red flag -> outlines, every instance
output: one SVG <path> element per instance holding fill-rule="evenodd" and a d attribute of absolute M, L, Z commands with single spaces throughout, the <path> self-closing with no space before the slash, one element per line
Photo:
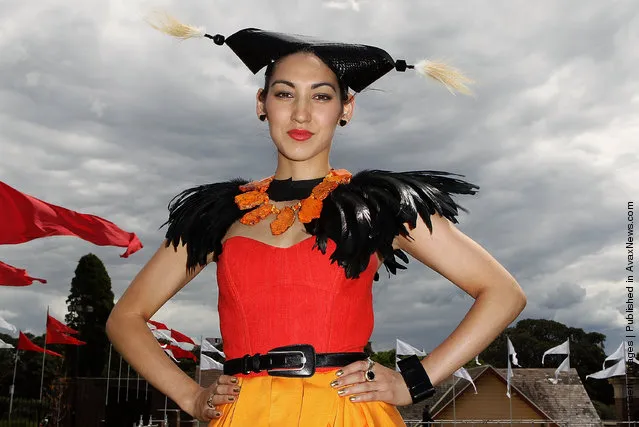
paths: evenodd
<path fill-rule="evenodd" d="M 176 330 L 171 329 L 171 337 L 177 342 L 177 346 L 184 350 L 188 350 L 189 351 L 194 349 L 196 345 L 194 341 L 189 337 L 183 334 Z"/>
<path fill-rule="evenodd" d="M 151 330 L 156 329 L 169 331 L 170 329 L 164 324 L 156 321 L 150 320 L 149 319 L 147 323 L 151 324 L 154 327 L 152 328 L 150 327 Z"/>
<path fill-rule="evenodd" d="M 19 334 L 19 338 L 17 346 L 17 349 L 22 350 L 29 351 L 33 351 L 41 353 L 45 352 L 50 355 L 54 356 L 63 357 L 63 356 L 57 353 L 50 350 L 46 350 L 30 341 L 20 330 Z"/>
<path fill-rule="evenodd" d="M 58 320 L 48 314 L 47 315 L 47 335 L 52 330 L 66 334 L 70 334 L 71 335 L 80 333 Z"/>
<path fill-rule="evenodd" d="M 56 329 L 47 327 L 46 340 L 46 344 L 55 344 L 78 345 L 84 345 L 87 343 L 79 340 Z"/>
<path fill-rule="evenodd" d="M 27 286 L 31 285 L 34 281 L 38 281 L 42 283 L 47 283 L 47 281 L 43 279 L 31 277 L 28 275 L 26 270 L 17 268 L 9 265 L 0 261 L 0 286 Z"/>
<path fill-rule="evenodd" d="M 20 192 L 0 181 L 0 206 L 2 206 L 2 220 L 0 224 L 0 244 L 14 244 L 23 243 L 38 238 L 57 235 L 72 235 L 101 246 L 111 245 L 121 247 L 127 247 L 126 252 L 120 256 L 126 257 L 142 248 L 142 244 L 134 233 L 125 232 L 114 224 L 97 216 L 79 213 L 62 207 L 50 204 Z"/>
<path fill-rule="evenodd" d="M 166 350 L 170 350 L 173 355 L 176 359 L 184 359 L 188 358 L 193 360 L 193 361 L 197 363 L 197 359 L 195 355 L 189 351 L 184 350 L 181 348 L 177 346 L 169 344 L 163 347 Z"/>

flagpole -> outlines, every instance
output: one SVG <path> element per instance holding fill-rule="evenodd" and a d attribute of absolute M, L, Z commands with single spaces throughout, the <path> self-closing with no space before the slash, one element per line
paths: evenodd
<path fill-rule="evenodd" d="M 625 389 L 626 396 L 627 416 L 627 420 L 631 422 L 630 415 L 630 406 L 628 390 L 628 383 L 627 374 L 628 366 L 626 363 L 626 342 L 624 339 L 623 343 L 624 349 L 624 367 L 625 375 L 626 391 Z"/>
<path fill-rule="evenodd" d="M 568 426 L 570 426 L 570 422 L 572 414 L 572 401 L 571 382 L 570 361 L 570 337 L 568 337 L 568 354 L 567 354 L 569 370 L 568 371 L 568 382 L 569 404 L 569 411 L 568 422 Z"/>
<path fill-rule="evenodd" d="M 506 335 L 507 358 L 508 364 L 507 376 L 507 380 L 510 385 L 510 378 L 508 378 L 509 373 L 510 373 L 512 377 L 512 370 L 510 356 L 510 350 L 508 342 L 509 342 L 509 337 Z M 512 396 L 509 396 L 509 405 L 510 423 L 510 427 L 512 427 L 513 420 L 512 407 Z M 510 394 L 510 389 L 508 391 Z"/>
<path fill-rule="evenodd" d="M 105 406 L 108 406 L 109 393 L 110 373 L 111 362 L 112 354 L 112 343 L 110 343 L 109 353 L 108 362 L 107 372 L 106 393 Z"/>
<path fill-rule="evenodd" d="M 203 335 L 200 335 L 201 339 L 200 342 L 201 342 L 199 358 L 199 365 L 198 385 L 202 386 L 201 385 L 202 363 L 201 365 L 202 359 L 202 349 L 204 340 Z"/>
<path fill-rule="evenodd" d="M 456 425 L 456 412 L 455 393 L 455 384 L 456 380 L 454 376 L 453 377 L 452 393 L 453 409 L 453 415 L 454 425 Z"/>
<path fill-rule="evenodd" d="M 512 427 L 513 420 L 512 409 L 512 397 L 509 398 L 509 402 L 510 420 L 510 426 Z"/>
<path fill-rule="evenodd" d="M 49 306 L 47 306 L 47 321 L 45 321 L 44 345 L 44 349 L 42 361 L 41 380 L 39 401 L 42 402 L 43 386 L 44 371 L 45 363 L 46 352 L 47 342 L 46 338 L 47 336 L 47 329 L 49 313 Z"/>
<path fill-rule="evenodd" d="M 117 389 L 118 387 L 117 396 L 117 401 L 119 404 L 120 400 L 120 391 L 121 377 L 122 359 L 122 355 L 120 354 L 119 372 L 118 379 L 118 384 Z"/>
<path fill-rule="evenodd" d="M 164 421 L 165 423 L 163 427 L 168 427 L 168 419 L 167 412 L 168 398 L 165 394 L 164 414 Z"/>
<path fill-rule="evenodd" d="M 129 387 L 130 369 L 130 363 L 129 365 L 127 361 L 128 370 L 127 371 L 127 376 L 126 385 L 127 389 L 126 394 L 126 399 L 125 399 L 128 403 L 129 391 Z"/>
<path fill-rule="evenodd" d="M 17 368 L 18 356 L 18 351 L 19 351 L 16 347 L 15 360 L 13 376 L 12 384 L 10 390 L 10 397 L 9 418 L 9 422 L 11 421 L 12 407 L 15 388 L 15 380 Z"/>

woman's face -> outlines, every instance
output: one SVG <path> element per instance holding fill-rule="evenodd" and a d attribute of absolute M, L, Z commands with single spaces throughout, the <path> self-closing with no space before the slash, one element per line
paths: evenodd
<path fill-rule="evenodd" d="M 298 161 L 309 160 L 322 153 L 328 155 L 336 126 L 341 119 L 350 120 L 353 104 L 352 96 L 349 103 L 344 104 L 341 99 L 336 75 L 317 56 L 307 53 L 296 53 L 281 59 L 277 64 L 270 80 L 266 98 L 261 100 L 262 88 L 257 93 L 257 113 L 267 115 L 271 136 L 280 154 L 289 160 Z"/>

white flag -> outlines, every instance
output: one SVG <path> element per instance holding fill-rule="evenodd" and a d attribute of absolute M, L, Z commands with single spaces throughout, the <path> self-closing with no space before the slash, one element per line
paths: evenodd
<path fill-rule="evenodd" d="M 9 349 L 14 348 L 14 346 L 10 344 L 6 343 L 2 340 L 0 338 L 0 349 Z"/>
<path fill-rule="evenodd" d="M 201 349 L 203 351 L 215 352 L 215 353 L 219 354 L 223 357 L 226 358 L 225 354 L 210 343 L 210 341 L 206 338 L 204 338 L 202 342 Z"/>
<path fill-rule="evenodd" d="M 426 356 L 426 353 L 422 350 L 420 350 L 407 343 L 397 339 L 396 342 L 396 355 L 409 355 Z"/>
<path fill-rule="evenodd" d="M 510 357 L 508 357 L 507 366 L 507 392 L 506 394 L 509 399 L 511 396 L 510 392 L 511 386 L 511 379 L 513 375 L 511 364 Z"/>
<path fill-rule="evenodd" d="M 508 352 L 507 369 L 507 392 L 506 394 L 509 399 L 511 396 L 510 392 L 511 386 L 511 379 L 513 376 L 513 372 L 511 362 L 511 355 L 512 357 L 512 361 L 515 365 L 519 366 L 516 352 L 512 343 L 507 336 L 507 348 Z"/>
<path fill-rule="evenodd" d="M 398 339 L 396 339 L 396 366 L 395 370 L 399 372 L 399 368 L 397 363 L 400 360 L 399 355 L 409 355 L 426 356 L 426 353 L 422 350 L 420 350 L 405 342 Z"/>
<path fill-rule="evenodd" d="M 542 366 L 544 363 L 544 359 L 547 354 L 565 354 L 569 355 L 570 354 L 569 349 L 569 340 L 566 340 L 565 342 L 561 344 L 546 351 L 542 356 Z"/>
<path fill-rule="evenodd" d="M 626 371 L 625 366 L 625 360 L 620 360 L 615 364 L 607 368 L 592 374 L 586 375 L 586 380 L 590 377 L 597 379 L 602 379 L 609 378 L 615 376 L 625 375 Z"/>
<path fill-rule="evenodd" d="M 13 336 L 14 335 L 17 334 L 17 328 L 13 325 L 8 322 L 3 318 L 0 315 L 0 329 L 2 329 L 9 330 Z"/>
<path fill-rule="evenodd" d="M 605 369 L 605 362 L 610 360 L 612 361 L 616 361 L 624 358 L 625 353 L 625 361 L 630 361 L 629 352 L 628 354 L 627 348 L 626 341 L 622 341 L 616 351 L 605 359 L 602 368 Z M 633 357 L 632 362 L 639 364 L 638 358 Z"/>
<path fill-rule="evenodd" d="M 217 370 L 223 370 L 224 365 L 223 364 L 216 361 L 212 358 L 203 354 L 201 355 L 200 364 L 200 371 L 216 369 Z"/>
<path fill-rule="evenodd" d="M 620 360 L 620 359 L 624 358 L 625 350 L 625 341 L 622 341 L 616 351 L 612 354 L 606 357 L 603 364 L 602 368 L 605 370 L 605 362 L 609 360 L 614 361 Z M 626 356 L 626 360 L 628 360 L 627 354 Z"/>
<path fill-rule="evenodd" d="M 558 380 L 559 375 L 560 371 L 570 372 L 570 365 L 569 361 L 570 357 L 569 354 L 555 371 L 555 380 Z"/>
<path fill-rule="evenodd" d="M 464 367 L 462 367 L 453 373 L 454 376 L 465 379 L 470 382 L 475 390 L 475 394 L 477 394 L 477 390 L 475 385 L 470 375 Z"/>
<path fill-rule="evenodd" d="M 518 365 L 517 354 L 512 343 L 508 337 L 507 338 L 508 353 L 509 357 L 512 356 L 512 363 L 517 366 L 521 366 L 519 364 Z"/>
<path fill-rule="evenodd" d="M 478 356 L 477 354 L 475 357 L 475 363 L 479 366 L 483 365 L 479 362 Z"/>
<path fill-rule="evenodd" d="M 154 336 L 158 339 L 160 339 L 168 341 L 172 344 L 177 345 L 178 343 L 177 341 L 170 336 L 170 332 L 169 330 L 167 334 L 167 331 L 159 329 L 155 329 L 151 331 Z"/>

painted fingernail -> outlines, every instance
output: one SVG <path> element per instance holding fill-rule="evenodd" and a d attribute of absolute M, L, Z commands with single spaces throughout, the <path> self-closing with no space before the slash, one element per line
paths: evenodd
<path fill-rule="evenodd" d="M 236 384 L 238 381 L 238 379 L 234 377 L 230 380 L 232 382 L 230 383 Z"/>
<path fill-rule="evenodd" d="M 339 370 L 334 374 L 338 377 L 342 376 L 344 374 L 343 370 Z"/>
<path fill-rule="evenodd" d="M 228 400 L 230 401 L 234 401 L 235 399 L 235 397 L 233 396 L 228 396 Z"/>
<path fill-rule="evenodd" d="M 335 380 L 331 382 L 330 385 L 331 387 L 335 387 L 339 385 L 339 381 L 337 380 Z"/>
<path fill-rule="evenodd" d="M 233 391 L 237 393 L 241 392 L 240 391 L 240 387 L 236 387 L 232 389 L 234 390 Z"/>
<path fill-rule="evenodd" d="M 339 396 L 343 396 L 346 392 L 346 390 L 344 389 L 342 389 L 337 392 L 337 393 Z"/>
<path fill-rule="evenodd" d="M 357 396 L 350 396 L 349 399 L 352 403 L 353 402 L 357 400 Z"/>
<path fill-rule="evenodd" d="M 222 414 L 219 412 L 215 412 L 214 415 L 215 418 L 217 418 L 221 417 Z"/>

